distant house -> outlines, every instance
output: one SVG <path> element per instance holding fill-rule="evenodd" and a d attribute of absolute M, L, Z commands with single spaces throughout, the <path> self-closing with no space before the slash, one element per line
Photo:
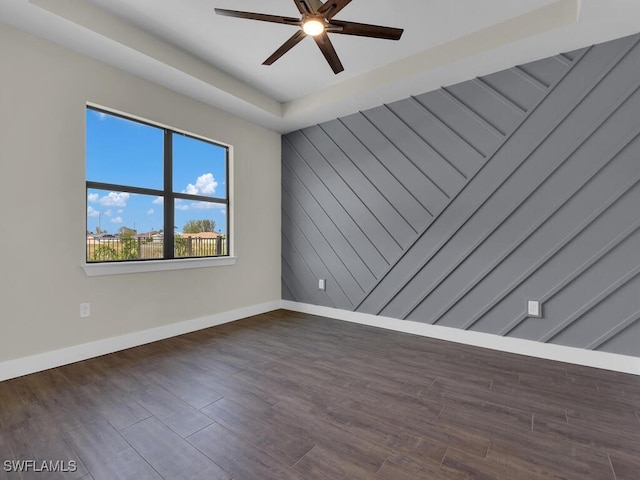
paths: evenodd
<path fill-rule="evenodd" d="M 87 234 L 87 243 L 111 243 L 119 241 L 118 237 L 112 234 L 103 233 L 101 234 Z"/>
<path fill-rule="evenodd" d="M 159 237 L 157 236 L 162 236 L 161 232 L 157 231 L 149 231 L 151 232 L 137 233 L 135 236 L 136 239 L 151 239 Z"/>
<path fill-rule="evenodd" d="M 201 232 L 197 233 L 183 233 L 177 234 L 185 238 L 189 238 L 210 239 L 214 239 L 218 238 L 223 235 L 222 234 L 215 232 Z"/>

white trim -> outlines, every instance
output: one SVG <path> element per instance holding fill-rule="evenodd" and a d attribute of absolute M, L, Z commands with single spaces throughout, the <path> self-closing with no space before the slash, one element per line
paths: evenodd
<path fill-rule="evenodd" d="M 640 358 L 604 352 L 595 351 L 500 336 L 385 317 L 283 300 L 278 300 L 150 329 L 34 355 L 0 363 L 0 381 L 25 375 L 130 348 L 276 310 L 280 308 L 381 328 L 517 354 L 633 374 L 640 375 Z"/>
<path fill-rule="evenodd" d="M 640 358 L 617 354 L 539 342 L 447 327 L 356 312 L 283 300 L 281 308 L 299 312 L 321 316 L 422 336 L 434 338 L 469 345 L 539 358 L 627 373 L 636 375 L 640 375 Z"/>
<path fill-rule="evenodd" d="M 208 316 L 114 337 L 21 358 L 0 363 L 0 381 L 25 375 L 126 349 L 226 323 L 279 309 L 281 301 L 277 300 Z"/>
<path fill-rule="evenodd" d="M 237 257 L 229 256 L 222 257 L 186 258 L 179 259 L 163 260 L 136 261 L 118 262 L 88 263 L 81 265 L 87 276 L 96 276 L 150 272 L 212 267 L 217 266 L 227 266 L 236 264 Z"/>

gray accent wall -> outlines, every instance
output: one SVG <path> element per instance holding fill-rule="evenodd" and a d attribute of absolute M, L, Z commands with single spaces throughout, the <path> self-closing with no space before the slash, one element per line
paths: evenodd
<path fill-rule="evenodd" d="M 635 35 L 513 68 L 287 134 L 282 141 L 282 290 L 284 299 L 456 328 L 640 357 L 640 53 L 639 36 Z M 526 300 L 542 301 L 543 318 L 531 318 L 526 315 Z M 318 289 L 319 278 L 326 279 L 326 292 Z"/>

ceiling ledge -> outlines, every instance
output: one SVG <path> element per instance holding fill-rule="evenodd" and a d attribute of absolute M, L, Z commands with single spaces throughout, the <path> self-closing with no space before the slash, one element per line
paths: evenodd
<path fill-rule="evenodd" d="M 74 24 L 90 34 L 99 34 L 103 41 L 114 42 L 124 58 L 112 59 L 110 63 L 137 75 L 280 133 L 286 132 L 373 107 L 437 88 L 443 85 L 468 79 L 455 74 L 458 65 L 475 57 L 485 56 L 545 33 L 575 24 L 580 18 L 581 0 L 558 0 L 543 7 L 410 56 L 382 67 L 289 102 L 282 103 L 232 76 L 146 32 L 84 0 L 28 0 L 31 4 Z M 513 65 L 512 59 L 502 69 Z"/>
<path fill-rule="evenodd" d="M 224 96 L 229 95 L 272 116 L 282 117 L 282 104 L 254 88 L 187 53 L 151 35 L 136 28 L 127 22 L 83 0 L 29 0 L 30 3 L 51 13 L 98 34 L 127 48 L 135 51 L 187 75 L 217 90 Z"/>
<path fill-rule="evenodd" d="M 484 29 L 394 62 L 367 73 L 332 86 L 328 88 L 284 104 L 283 118 L 290 120 L 305 116 L 311 111 L 326 110 L 335 110 L 330 104 L 342 104 L 350 107 L 354 104 L 361 104 L 360 109 L 377 106 L 381 103 L 401 99 L 420 92 L 405 91 L 401 92 L 396 88 L 392 89 L 392 97 L 385 98 L 384 91 L 389 91 L 388 87 L 412 78 L 481 54 L 546 32 L 578 23 L 581 7 L 581 0 L 559 0 L 551 4 Z"/>

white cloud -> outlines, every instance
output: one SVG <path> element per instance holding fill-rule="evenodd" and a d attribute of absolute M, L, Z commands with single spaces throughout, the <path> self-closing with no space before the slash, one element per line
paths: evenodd
<path fill-rule="evenodd" d="M 117 212 L 118 214 L 122 214 L 124 210 L 122 209 L 118 209 Z"/>
<path fill-rule="evenodd" d="M 96 217 L 100 215 L 100 212 L 92 207 L 93 206 L 88 206 L 87 209 L 87 216 L 90 217 Z"/>
<path fill-rule="evenodd" d="M 150 209 L 146 212 L 148 216 L 149 215 L 153 215 L 154 213 L 154 209 L 152 208 Z"/>
<path fill-rule="evenodd" d="M 192 202 L 190 206 L 191 206 L 192 209 L 199 210 L 205 210 L 212 209 L 216 208 L 217 204 L 205 202 Z"/>
<path fill-rule="evenodd" d="M 164 201 L 164 198 L 162 197 L 158 197 L 152 201 L 153 204 L 162 205 Z"/>
<path fill-rule="evenodd" d="M 206 173 L 197 178 L 195 185 L 189 183 L 183 193 L 198 195 L 213 195 L 218 184 L 214 177 L 212 173 Z"/>
<path fill-rule="evenodd" d="M 114 207 L 126 207 L 128 198 L 129 200 L 130 194 L 127 192 L 109 192 L 107 195 L 102 197 L 99 201 L 102 205 Z"/>
<path fill-rule="evenodd" d="M 105 211 L 104 210 L 104 215 L 106 216 L 110 216 L 112 215 L 112 211 L 109 209 Z"/>
<path fill-rule="evenodd" d="M 97 193 L 90 193 L 92 194 L 88 194 L 87 199 L 90 202 L 97 202 L 99 199 L 99 194 Z"/>
<path fill-rule="evenodd" d="M 123 223 L 123 219 L 119 216 L 111 219 L 111 223 L 115 223 L 120 224 L 118 223 Z"/>
<path fill-rule="evenodd" d="M 183 203 L 186 202 L 182 199 L 176 199 L 175 209 L 183 211 L 190 210 L 200 210 L 219 209 L 223 211 L 227 211 L 225 209 L 226 205 L 222 204 L 206 202 L 193 202 Z"/>

